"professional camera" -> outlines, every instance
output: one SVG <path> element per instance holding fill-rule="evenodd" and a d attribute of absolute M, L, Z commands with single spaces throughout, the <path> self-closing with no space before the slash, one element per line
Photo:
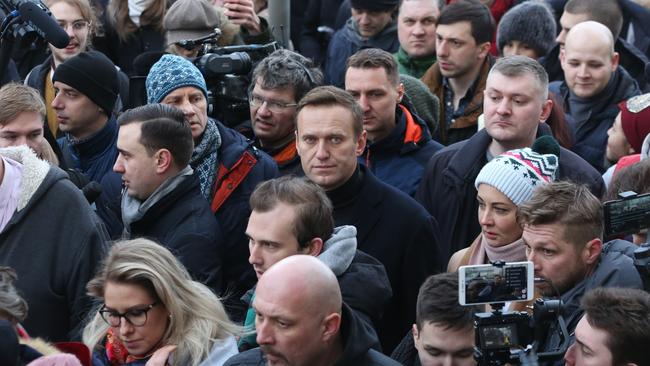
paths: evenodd
<path fill-rule="evenodd" d="M 504 302 L 531 301 L 534 293 L 534 274 L 532 262 L 522 262 L 506 263 L 499 261 L 492 264 L 459 267 L 459 301 L 461 305 L 489 304 L 494 311 L 474 314 L 475 336 L 475 349 L 474 356 L 479 366 L 512 364 L 537 365 L 539 361 L 556 361 L 562 358 L 568 346 L 569 337 L 565 322 L 561 316 L 562 300 L 553 300 L 537 299 L 534 303 L 532 316 L 525 312 L 503 312 Z M 544 341 L 551 326 L 562 334 L 563 343 L 557 350 L 539 353 L 538 348 Z"/>
<path fill-rule="evenodd" d="M 250 74 L 256 64 L 264 58 L 279 48 L 277 41 L 263 45 L 241 45 L 221 47 L 205 47 L 193 62 L 201 72 L 206 80 L 211 99 L 209 115 L 218 119 L 229 127 L 233 127 L 242 122 L 250 119 L 249 111 L 248 90 L 251 82 Z"/>

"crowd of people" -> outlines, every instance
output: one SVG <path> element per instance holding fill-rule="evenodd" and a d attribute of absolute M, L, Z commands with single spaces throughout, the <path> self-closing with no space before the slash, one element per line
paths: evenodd
<path fill-rule="evenodd" d="M 291 0 L 290 39 L 275 39 L 286 24 L 275 24 L 276 1 L 252 0 L 44 0 L 44 4 L 70 41 L 64 49 L 37 41 L 13 51 L 0 88 L 0 365 L 317 365 L 475 365 L 482 348 L 475 325 L 476 314 L 502 310 L 500 306 L 460 305 L 460 266 L 532 261 L 535 279 L 534 298 L 562 300 L 558 321 L 534 332 L 541 365 L 650 365 L 644 346 L 650 343 L 650 274 L 635 266 L 634 251 L 648 241 L 645 227 L 613 236 L 605 232 L 603 202 L 620 199 L 623 192 L 650 193 L 650 24 L 650 4 L 629 0 Z M 240 90 L 218 90 L 199 59 L 217 47 L 263 45 L 276 41 L 284 46 L 255 61 L 246 75 L 232 76 Z M 245 117 L 220 121 L 218 97 L 247 95 Z M 537 302 L 506 302 L 504 310 L 532 314 Z"/>

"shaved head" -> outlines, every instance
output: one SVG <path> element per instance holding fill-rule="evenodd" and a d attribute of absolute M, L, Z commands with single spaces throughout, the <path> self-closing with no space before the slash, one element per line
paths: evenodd
<path fill-rule="evenodd" d="M 589 46 L 594 49 L 597 47 L 599 49 L 606 50 L 610 55 L 614 53 L 614 39 L 610 30 L 603 24 L 593 21 L 587 21 L 576 24 L 568 33 L 565 44 L 565 48 L 583 46 Z"/>

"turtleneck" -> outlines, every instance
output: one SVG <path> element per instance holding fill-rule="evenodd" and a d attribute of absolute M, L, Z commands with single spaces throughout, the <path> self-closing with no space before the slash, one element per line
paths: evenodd
<path fill-rule="evenodd" d="M 619 77 L 619 72 L 613 72 L 611 77 L 607 85 L 601 92 L 594 96 L 586 98 L 580 97 L 576 95 L 569 89 L 569 96 L 568 101 L 570 114 L 576 121 L 580 122 L 588 119 L 592 113 L 595 105 L 606 105 L 610 104 L 609 100 L 616 89 Z"/>
<path fill-rule="evenodd" d="M 357 163 L 357 167 L 351 177 L 342 185 L 332 190 L 326 192 L 332 203 L 335 209 L 347 206 L 355 201 L 361 189 L 363 175 Z"/>

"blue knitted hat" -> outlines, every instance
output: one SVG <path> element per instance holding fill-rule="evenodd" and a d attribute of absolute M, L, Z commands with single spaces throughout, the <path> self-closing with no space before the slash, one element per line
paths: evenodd
<path fill-rule="evenodd" d="M 192 86 L 202 90 L 207 100 L 207 89 L 205 80 L 201 73 L 196 66 L 186 59 L 176 55 L 166 54 L 157 62 L 152 66 L 146 80 L 146 87 L 148 103 L 160 103 L 168 94 L 177 89 L 183 87 Z"/>

